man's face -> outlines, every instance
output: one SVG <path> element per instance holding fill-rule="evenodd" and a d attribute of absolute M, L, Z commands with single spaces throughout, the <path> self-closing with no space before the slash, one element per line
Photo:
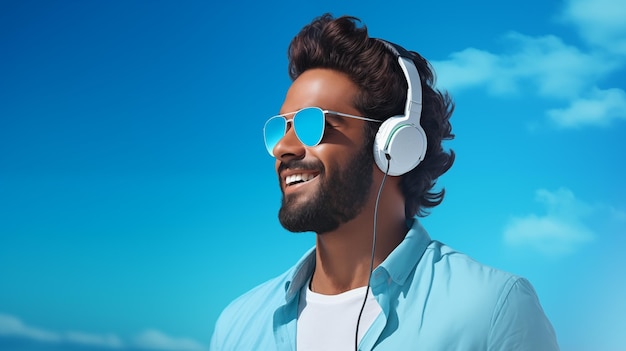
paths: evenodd
<path fill-rule="evenodd" d="M 339 225 L 352 219 L 358 215 L 368 199 L 373 175 L 373 160 L 371 143 L 365 140 L 365 121 L 331 115 L 326 115 L 326 128 L 322 141 L 316 147 L 306 147 L 296 138 L 291 124 L 286 134 L 274 148 L 274 154 L 277 159 L 276 166 L 283 197 L 279 217 L 280 222 L 286 229 L 294 232 L 313 231 L 320 234 L 336 229 Z M 316 107 L 356 115 L 361 115 L 351 104 L 359 88 L 345 75 L 332 70 L 324 69 L 311 69 L 303 73 L 291 86 L 281 109 L 281 113 L 295 112 L 305 107 Z"/>

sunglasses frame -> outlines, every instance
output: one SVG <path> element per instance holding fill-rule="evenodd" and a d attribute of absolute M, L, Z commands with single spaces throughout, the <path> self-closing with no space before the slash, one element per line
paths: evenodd
<path fill-rule="evenodd" d="M 308 147 L 313 147 L 319 144 L 323 138 L 325 131 L 325 123 L 322 123 L 322 129 L 318 141 L 311 145 L 306 144 L 299 136 L 294 121 L 298 113 L 303 111 L 312 109 L 321 112 L 324 122 L 327 114 L 329 114 L 371 122 L 383 123 L 382 121 L 366 117 L 353 115 L 331 110 L 327 110 L 316 107 L 306 107 L 297 111 L 276 115 L 271 117 L 266 121 L 263 129 L 264 133 L 264 141 L 268 152 L 273 157 L 275 157 L 268 146 L 266 129 L 269 122 L 277 118 L 283 118 L 285 121 L 283 135 L 277 140 L 281 140 L 287 132 L 287 127 L 290 122 L 294 129 L 295 135 L 302 144 Z M 288 115 L 293 115 L 293 117 L 288 119 Z M 278 142 L 272 146 L 272 151 L 275 146 Z"/>

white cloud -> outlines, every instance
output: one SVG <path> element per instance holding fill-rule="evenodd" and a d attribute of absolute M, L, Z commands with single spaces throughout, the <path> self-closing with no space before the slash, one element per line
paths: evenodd
<path fill-rule="evenodd" d="M 78 344 L 98 346 L 116 349 L 121 348 L 125 345 L 124 344 L 121 339 L 117 336 L 113 334 L 102 335 L 86 333 L 82 332 L 67 332 L 65 335 L 65 340 L 69 342 Z"/>
<path fill-rule="evenodd" d="M 129 346 L 153 350 L 180 351 L 202 351 L 206 349 L 203 345 L 194 340 L 187 338 L 174 338 L 156 330 L 148 330 L 136 336 L 132 341 L 127 343 L 114 334 L 96 334 L 77 331 L 72 331 L 63 333 L 50 331 L 24 324 L 20 319 L 10 315 L 0 313 L 0 337 L 5 336 L 26 338 L 42 342 L 68 343 L 92 346 L 97 346 L 102 348 L 117 349 L 123 349 Z"/>
<path fill-rule="evenodd" d="M 626 55 L 626 1 L 622 0 L 568 0 L 564 10 L 560 17 L 562 21 L 573 24 L 578 30 L 581 37 L 590 44 L 599 47 L 603 50 L 612 53 L 622 55 Z"/>
<path fill-rule="evenodd" d="M 515 246 L 527 246 L 537 251 L 547 254 L 553 254 L 557 255 L 568 254 L 575 252 L 579 246 L 591 240 L 595 236 L 589 229 L 577 223 L 569 223 L 559 218 L 544 216 L 529 215 L 525 217 L 512 219 L 505 230 L 505 241 L 508 245 Z"/>
<path fill-rule="evenodd" d="M 583 126 L 609 126 L 613 121 L 626 119 L 626 94 L 622 87 L 599 88 L 605 79 L 620 74 L 626 65 L 626 0 L 568 0 L 559 18 L 562 22 L 573 24 L 582 38 L 590 45 L 586 47 L 571 45 L 554 35 L 530 36 L 513 31 L 503 36 L 504 51 L 491 52 L 475 48 L 468 48 L 451 54 L 447 60 L 432 62 L 438 77 L 438 83 L 441 87 L 454 93 L 463 89 L 481 87 L 494 96 L 520 95 L 526 97 L 535 97 L 564 105 L 545 112 L 545 116 L 559 128 L 572 128 Z"/>
<path fill-rule="evenodd" d="M 493 80 L 499 65 L 499 57 L 491 53 L 473 48 L 469 48 L 462 51 L 451 54 L 449 60 L 445 61 L 431 61 L 436 70 L 438 83 L 446 89 L 451 91 L 456 89 L 479 85 L 487 85 Z"/>
<path fill-rule="evenodd" d="M 587 89 L 590 81 L 595 81 L 612 71 L 616 65 L 608 63 L 605 57 L 597 54 L 584 52 L 574 46 L 565 44 L 560 38 L 550 35 L 538 37 L 532 37 L 517 33 L 509 33 L 506 39 L 515 46 L 516 51 L 511 54 L 504 56 L 506 63 L 506 69 L 510 72 L 511 80 L 530 83 L 529 86 L 537 92 L 539 96 L 547 98 L 567 99 L 575 97 Z"/>
<path fill-rule="evenodd" d="M 612 89 L 604 90 L 594 89 L 588 97 L 571 101 L 567 108 L 559 109 L 554 109 L 547 111 L 548 117 L 560 127 L 574 127 L 590 125 L 596 125 L 605 126 L 615 119 L 626 119 L 626 93 L 620 89 Z"/>
<path fill-rule="evenodd" d="M 38 340 L 38 341 L 55 342 L 61 341 L 61 337 L 59 334 L 33 327 L 25 325 L 18 319 L 10 315 L 4 314 L 0 314 L 0 335 L 23 337 Z"/>
<path fill-rule="evenodd" d="M 550 255 L 564 255 L 574 253 L 583 245 L 593 240 L 597 235 L 584 223 L 584 219 L 595 211 L 593 207 L 577 199 L 569 189 L 561 188 L 554 192 L 543 189 L 536 191 L 536 199 L 546 207 L 546 215 L 531 214 L 523 217 L 516 217 L 511 219 L 504 229 L 504 240 L 507 245 L 515 247 L 526 247 Z"/>
<path fill-rule="evenodd" d="M 511 31 L 505 37 L 505 41 L 512 48 L 508 53 L 496 54 L 474 48 L 470 48 L 451 54 L 448 61 L 433 61 L 433 65 L 436 69 L 439 84 L 449 91 L 477 86 L 483 86 L 492 94 L 499 96 L 531 92 L 545 98 L 567 99 L 575 97 L 586 89 L 589 81 L 595 81 L 610 72 L 616 67 L 616 63 L 608 64 L 602 56 L 583 52 L 573 46 L 565 44 L 560 38 L 553 36 L 532 37 Z"/>
<path fill-rule="evenodd" d="M 138 347 L 157 350 L 188 351 L 200 351 L 205 349 L 204 346 L 193 340 L 185 338 L 173 338 L 162 333 L 156 330 L 146 330 L 135 338 L 134 343 Z"/>

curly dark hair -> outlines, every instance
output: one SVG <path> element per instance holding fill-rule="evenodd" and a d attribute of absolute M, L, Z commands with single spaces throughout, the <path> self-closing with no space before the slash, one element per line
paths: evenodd
<path fill-rule="evenodd" d="M 404 113 L 408 87 L 405 76 L 393 53 L 386 48 L 382 42 L 368 36 L 367 28 L 357 17 L 343 16 L 336 18 L 328 13 L 314 19 L 293 38 L 288 48 L 289 70 L 290 79 L 294 80 L 306 70 L 314 68 L 328 68 L 344 73 L 360 88 L 353 104 L 364 116 L 381 120 Z M 427 136 L 427 151 L 424 159 L 416 168 L 402 176 L 401 186 L 405 201 L 405 214 L 408 219 L 416 215 L 423 217 L 428 215 L 430 209 L 440 204 L 443 200 L 445 189 L 433 191 L 437 179 L 452 167 L 455 157 L 453 150 L 444 151 L 441 141 L 454 139 L 449 121 L 454 109 L 454 104 L 448 93 L 435 89 L 435 75 L 428 61 L 414 51 L 409 51 L 420 75 L 422 88 L 422 106 L 421 124 Z M 369 145 L 373 149 L 373 141 L 380 123 L 368 123 Z"/>

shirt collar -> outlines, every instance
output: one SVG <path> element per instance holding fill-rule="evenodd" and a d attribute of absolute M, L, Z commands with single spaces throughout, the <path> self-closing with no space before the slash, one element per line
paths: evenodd
<path fill-rule="evenodd" d="M 410 273 L 421 259 L 421 258 L 431 241 L 430 237 L 417 218 L 412 218 L 407 221 L 407 227 L 410 228 L 404 239 L 375 270 L 386 270 L 388 274 L 396 284 L 403 285 Z"/>
<path fill-rule="evenodd" d="M 384 269 L 396 283 L 402 285 L 410 273 L 420 260 L 427 247 L 432 240 L 417 218 L 412 218 L 406 221 L 409 230 L 403 240 L 380 265 L 376 270 Z M 300 290 L 312 275 L 314 270 L 316 259 L 315 248 L 311 248 L 298 262 L 292 270 L 291 278 L 286 282 L 285 287 L 286 299 L 288 303 L 298 294 Z"/>
<path fill-rule="evenodd" d="M 316 260 L 315 247 L 313 247 L 300 259 L 293 269 L 291 277 L 285 284 L 286 301 L 289 302 L 298 294 L 300 290 L 312 275 L 314 270 Z"/>

